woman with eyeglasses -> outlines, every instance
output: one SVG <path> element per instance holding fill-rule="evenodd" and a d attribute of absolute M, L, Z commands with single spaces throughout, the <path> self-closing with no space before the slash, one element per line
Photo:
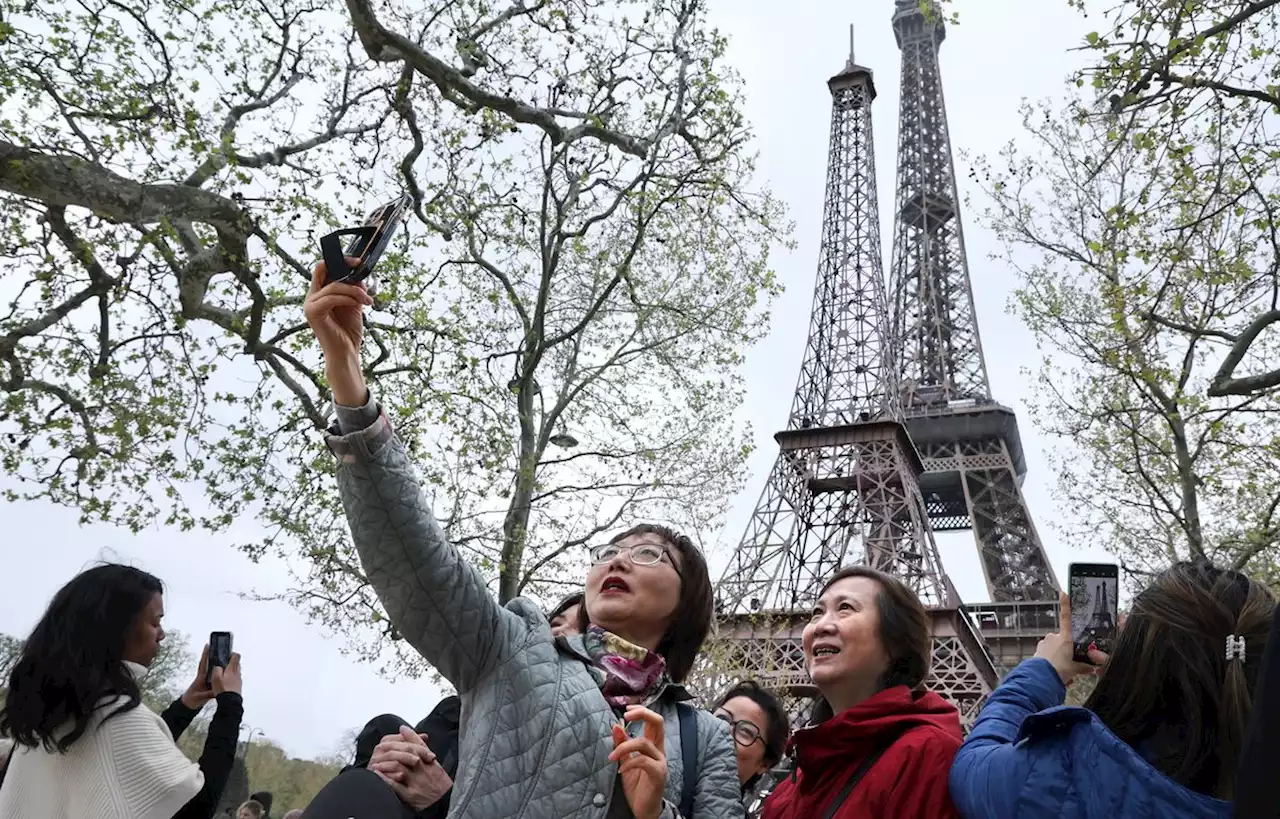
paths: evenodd
<path fill-rule="evenodd" d="M 724 695 L 714 708 L 713 715 L 729 724 L 735 744 L 739 782 L 741 783 L 744 805 L 749 807 L 755 796 L 755 788 L 762 776 L 781 761 L 790 733 L 790 719 L 780 700 L 753 680 L 747 680 L 737 684 Z"/>
<path fill-rule="evenodd" d="M 326 442 L 338 460 L 338 486 L 364 571 L 399 633 L 459 691 L 464 716 L 459 737 L 460 763 L 451 795 L 452 819 L 622 819 L 715 819 L 744 816 L 729 727 L 709 713 L 683 705 L 690 697 L 683 686 L 712 622 L 713 595 L 705 559 L 689 538 L 658 525 L 638 525 L 589 550 L 579 635 L 554 637 L 539 605 L 519 598 L 499 606 L 478 570 L 453 547 L 434 517 L 401 441 L 365 386 L 360 357 L 364 308 L 372 302 L 362 286 L 326 282 L 323 262 L 315 270 L 304 313 L 321 346 L 339 419 Z M 407 746 L 384 756 L 410 767 L 423 763 L 420 750 Z"/>

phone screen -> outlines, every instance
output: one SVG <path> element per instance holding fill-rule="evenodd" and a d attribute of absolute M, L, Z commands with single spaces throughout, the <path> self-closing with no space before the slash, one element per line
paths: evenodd
<path fill-rule="evenodd" d="M 1071 603 L 1071 628 L 1076 660 L 1088 662 L 1088 649 L 1091 643 L 1099 650 L 1108 653 L 1113 651 L 1118 619 L 1118 567 L 1114 564 L 1071 564 L 1069 568 L 1069 592 Z"/>
<path fill-rule="evenodd" d="M 212 672 L 215 667 L 226 668 L 230 661 L 233 643 L 233 637 L 232 632 L 220 631 L 211 632 L 209 643 L 209 659 L 206 674 L 206 684 L 211 684 L 212 678 Z"/>

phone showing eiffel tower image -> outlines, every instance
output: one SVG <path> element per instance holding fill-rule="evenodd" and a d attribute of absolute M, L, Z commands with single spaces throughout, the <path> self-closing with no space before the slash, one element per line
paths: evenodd
<path fill-rule="evenodd" d="M 1071 602 L 1071 627 L 1076 661 L 1088 662 L 1088 648 L 1092 643 L 1099 650 L 1108 653 L 1112 651 L 1117 630 L 1118 612 L 1118 566 L 1114 564 L 1072 563 L 1069 567 L 1068 583 Z"/>

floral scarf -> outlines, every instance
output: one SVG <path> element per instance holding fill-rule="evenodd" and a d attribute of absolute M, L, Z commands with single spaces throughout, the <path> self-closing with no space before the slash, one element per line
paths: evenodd
<path fill-rule="evenodd" d="M 667 681 L 665 659 L 656 653 L 635 645 L 595 625 L 590 625 L 583 637 L 584 649 L 593 664 L 590 668 L 608 703 L 614 707 L 621 708 L 645 702 L 653 692 L 660 691 Z"/>

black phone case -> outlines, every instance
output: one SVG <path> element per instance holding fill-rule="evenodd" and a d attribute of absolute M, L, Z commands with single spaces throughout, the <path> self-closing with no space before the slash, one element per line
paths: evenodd
<path fill-rule="evenodd" d="M 220 667 L 225 668 L 230 660 L 230 656 L 233 651 L 233 638 L 229 637 L 226 642 L 226 648 L 225 652 L 215 650 L 215 642 L 211 638 L 210 645 L 209 659 L 206 670 L 206 677 L 205 682 L 206 686 L 211 686 L 212 682 L 212 674 L 215 667 Z"/>
<path fill-rule="evenodd" d="M 376 208 L 366 219 L 366 223 L 360 227 L 335 231 L 321 238 L 321 251 L 326 264 L 326 283 L 341 282 L 354 284 L 366 279 L 371 273 L 413 204 L 413 198 L 406 194 L 391 202 Z M 355 257 L 361 259 L 358 265 L 349 268 L 345 257 Z M 346 235 L 352 237 L 346 248 L 342 247 L 339 240 Z"/>

